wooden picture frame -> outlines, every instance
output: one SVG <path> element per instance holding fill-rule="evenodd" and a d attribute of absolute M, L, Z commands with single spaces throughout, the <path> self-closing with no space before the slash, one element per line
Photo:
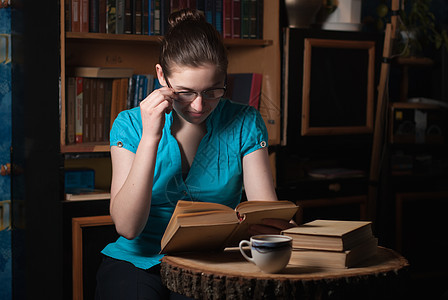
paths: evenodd
<path fill-rule="evenodd" d="M 367 40 L 361 41 L 312 38 L 304 38 L 303 76 L 301 136 L 314 135 L 333 135 L 369 133 L 373 131 L 375 66 L 375 42 Z M 326 106 L 319 110 L 319 106 Z"/>
<path fill-rule="evenodd" d="M 98 227 L 105 226 L 109 226 L 114 224 L 110 216 L 108 215 L 104 215 L 102 216 L 98 216 L 80 217 L 72 218 L 72 266 L 73 300 L 82 300 L 84 297 L 83 264 L 83 232 L 88 228 Z"/>

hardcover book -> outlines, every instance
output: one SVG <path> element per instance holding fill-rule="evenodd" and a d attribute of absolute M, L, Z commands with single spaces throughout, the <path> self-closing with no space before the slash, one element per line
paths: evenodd
<path fill-rule="evenodd" d="M 230 98 L 232 101 L 252 106 L 259 110 L 259 106 L 261 95 L 261 91 L 262 79 L 263 75 L 258 73 L 229 73 L 227 79 L 227 91 L 226 96 Z"/>
<path fill-rule="evenodd" d="M 76 128 L 75 130 L 76 120 L 75 122 L 76 114 L 76 78 L 72 77 L 69 77 L 67 81 L 68 81 L 67 88 L 67 99 L 66 103 L 67 121 L 67 127 L 66 125 L 67 131 L 67 144 L 74 144 L 75 142 L 75 135 Z"/>
<path fill-rule="evenodd" d="M 350 249 L 343 251 L 329 251 L 321 250 L 299 249 L 293 249 L 289 263 L 290 265 L 299 266 L 307 266 L 323 268 L 350 268 L 373 256 L 377 253 L 378 245 L 378 238 L 371 237 L 358 245 Z"/>
<path fill-rule="evenodd" d="M 246 201 L 241 203 L 234 209 L 221 204 L 206 202 L 196 202 L 179 200 L 169 223 L 161 240 L 161 253 L 169 253 L 193 251 L 221 250 L 228 246 L 236 246 L 243 239 L 249 239 L 247 231 L 249 226 L 253 224 L 260 224 L 264 218 L 277 218 L 289 221 L 295 214 L 298 208 L 292 201 Z"/>
<path fill-rule="evenodd" d="M 295 227 L 282 231 L 282 234 L 289 236 L 293 238 L 293 248 L 336 251 L 344 251 L 350 249 L 359 244 L 372 237 L 373 235 L 370 221 L 352 221 L 330 220 L 317 220 Z"/>

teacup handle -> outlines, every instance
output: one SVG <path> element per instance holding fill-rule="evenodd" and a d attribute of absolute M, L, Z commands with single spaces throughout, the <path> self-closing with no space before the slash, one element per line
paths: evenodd
<path fill-rule="evenodd" d="M 248 245 L 246 246 L 251 246 L 251 245 L 250 241 L 244 240 L 242 240 L 239 244 L 239 248 L 241 253 L 245 259 L 253 263 L 255 263 L 254 259 L 248 256 L 243 249 L 243 246 Z"/>

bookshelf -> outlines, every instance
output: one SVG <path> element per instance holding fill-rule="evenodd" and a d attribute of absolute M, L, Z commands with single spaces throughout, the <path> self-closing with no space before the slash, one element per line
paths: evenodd
<path fill-rule="evenodd" d="M 65 8 L 62 0 L 60 11 L 61 20 L 60 25 L 61 39 L 61 96 L 61 126 L 60 137 L 62 153 L 95 152 L 109 152 L 109 147 L 107 143 L 66 144 L 66 87 L 67 71 L 68 67 L 85 66 L 118 67 L 134 68 L 134 74 L 143 73 L 155 73 L 155 65 L 158 61 L 158 49 L 160 41 L 163 37 L 146 35 L 130 34 L 119 34 L 72 32 L 65 32 Z M 279 3 L 272 1 L 264 1 L 263 28 L 263 35 L 265 39 L 225 39 L 224 42 L 229 52 L 229 73 L 247 72 L 262 73 L 263 77 L 260 111 L 268 128 L 270 146 L 280 143 L 280 60 L 279 37 Z M 276 59 L 266 59 L 267 57 Z"/>

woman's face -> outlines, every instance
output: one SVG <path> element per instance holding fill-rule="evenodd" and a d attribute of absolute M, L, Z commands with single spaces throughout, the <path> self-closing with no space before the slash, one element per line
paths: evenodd
<path fill-rule="evenodd" d="M 173 102 L 173 107 L 177 114 L 190 123 L 195 124 L 201 124 L 211 113 L 215 109 L 219 102 L 220 97 L 210 98 L 212 94 L 220 95 L 223 91 L 225 83 L 225 75 L 218 71 L 214 65 L 208 64 L 200 67 L 173 67 L 170 77 L 165 77 L 166 85 L 171 87 L 177 95 L 177 99 Z"/>

